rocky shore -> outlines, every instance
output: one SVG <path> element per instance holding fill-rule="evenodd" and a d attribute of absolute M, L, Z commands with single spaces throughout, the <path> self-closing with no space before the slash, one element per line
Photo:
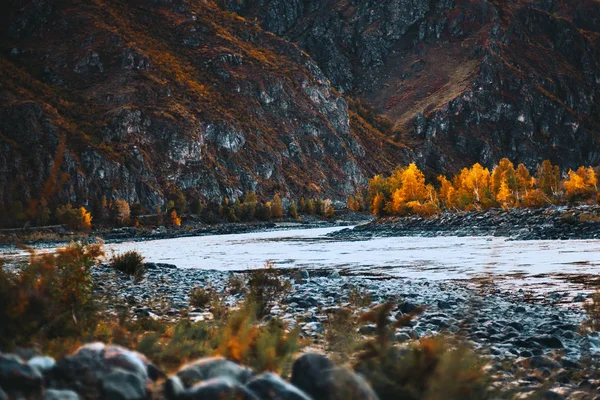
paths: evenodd
<path fill-rule="evenodd" d="M 495 236 L 508 237 L 515 240 L 555 240 L 578 239 L 600 239 L 600 205 L 581 205 L 579 206 L 557 206 L 535 209 L 494 209 L 482 211 L 462 212 L 446 212 L 426 218 L 418 216 L 381 218 L 354 228 L 335 232 L 330 235 L 339 239 L 362 239 L 371 237 L 416 236 L 430 237 L 437 236 Z"/>
<path fill-rule="evenodd" d="M 542 298 L 532 299 L 526 291 L 510 292 L 502 291 L 491 282 L 481 282 L 477 285 L 460 282 L 439 282 L 381 277 L 342 276 L 337 270 L 314 269 L 289 271 L 288 275 L 293 284 L 293 289 L 281 303 L 272 307 L 266 319 L 277 317 L 286 322 L 290 328 L 300 327 L 302 337 L 314 348 L 327 352 L 327 345 L 324 335 L 331 314 L 341 307 L 349 307 L 359 314 L 367 311 L 372 305 L 392 300 L 397 304 L 392 314 L 395 320 L 419 306 L 425 306 L 425 311 L 409 325 L 396 330 L 395 342 L 404 346 L 415 340 L 440 334 L 468 342 L 479 354 L 489 357 L 496 385 L 515 393 L 526 394 L 551 391 L 547 398 L 564 398 L 591 399 L 600 394 L 600 381 L 595 381 L 588 373 L 588 361 L 600 353 L 600 337 L 596 334 L 584 334 L 579 330 L 586 316 L 581 305 L 590 298 L 583 293 L 568 298 L 566 293 L 554 292 Z M 231 275 L 244 276 L 248 271 L 230 272 L 178 269 L 174 266 L 150 264 L 144 279 L 136 285 L 127 277 L 106 267 L 97 268 L 94 273 L 99 285 L 97 294 L 118 293 L 133 313 L 139 316 L 177 319 L 184 315 L 196 321 L 213 319 L 209 308 L 194 308 L 189 305 L 188 291 L 196 286 L 210 286 L 226 297 L 227 306 L 234 307 L 243 295 L 226 295 L 226 283 Z M 349 298 L 354 290 L 369 296 L 373 304 L 361 306 L 352 305 Z M 356 328 L 359 334 L 367 338 L 375 333 L 375 325 L 364 324 Z"/>
<path fill-rule="evenodd" d="M 372 218 L 367 214 L 345 213 L 339 218 L 325 220 L 312 216 L 303 216 L 303 220 L 285 220 L 278 222 L 219 223 L 215 224 L 205 224 L 192 221 L 184 223 L 181 227 L 158 226 L 154 227 L 128 227 L 95 229 L 90 233 L 84 234 L 70 231 L 63 225 L 48 227 L 24 229 L 20 230 L 14 229 L 0 231 L 0 250 L 14 248 L 18 244 L 24 244 L 35 248 L 54 247 L 67 244 L 73 241 L 95 242 L 101 240 L 107 243 L 119 243 L 127 241 L 142 241 L 199 236 L 237 234 L 275 230 L 300 229 L 305 229 L 354 225 L 368 221 Z"/>

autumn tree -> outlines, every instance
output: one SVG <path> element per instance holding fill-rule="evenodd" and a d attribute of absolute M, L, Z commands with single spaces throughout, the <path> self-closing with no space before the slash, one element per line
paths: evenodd
<path fill-rule="evenodd" d="M 66 225 L 70 228 L 76 230 L 89 231 L 91 228 L 92 215 L 83 207 L 77 208 L 73 208 L 71 204 L 67 204 L 56 209 L 55 215 L 58 221 Z"/>
<path fill-rule="evenodd" d="M 369 181 L 368 194 L 368 198 L 372 205 L 375 198 L 378 194 L 382 194 L 385 202 L 385 199 L 390 197 L 390 192 L 387 179 L 386 179 L 381 175 L 377 175 Z"/>
<path fill-rule="evenodd" d="M 556 196 L 559 194 L 560 178 L 560 171 L 558 166 L 553 166 L 549 160 L 544 160 L 541 165 L 538 165 L 536 176 L 537 187 L 544 193 L 548 196 Z"/>
<path fill-rule="evenodd" d="M 586 168 L 582 166 L 575 172 L 569 169 L 568 175 L 568 179 L 563 182 L 565 193 L 569 198 L 582 197 L 588 196 L 597 192 L 597 178 L 595 172 L 592 167 Z"/>
<path fill-rule="evenodd" d="M 529 170 L 525 166 L 524 164 L 520 163 L 517 168 L 516 172 L 518 183 L 517 200 L 521 200 L 522 197 L 527 195 L 530 190 L 532 190 L 535 180 L 530 174 Z"/>
<path fill-rule="evenodd" d="M 440 182 L 439 197 L 446 209 L 451 209 L 456 207 L 456 198 L 457 192 L 452 183 L 443 175 L 439 175 L 437 179 Z"/>
<path fill-rule="evenodd" d="M 180 227 L 181 223 L 181 220 L 178 215 L 176 209 L 173 209 L 170 213 L 170 219 L 171 225 L 176 227 Z"/>
<path fill-rule="evenodd" d="M 289 207 L 288 214 L 290 218 L 294 219 L 298 219 L 298 208 L 295 202 L 292 201 Z"/>
<path fill-rule="evenodd" d="M 272 217 L 280 220 L 283 216 L 283 207 L 281 199 L 279 195 L 280 194 L 275 194 L 271 203 L 271 215 Z"/>
<path fill-rule="evenodd" d="M 493 170 L 491 176 L 491 189 L 493 194 L 496 198 L 496 200 L 500 202 L 502 200 L 498 200 L 498 194 L 504 184 L 511 193 L 511 195 L 519 190 L 519 180 L 513 163 L 508 158 L 503 158 Z M 506 197 L 506 193 L 503 193 L 502 198 Z"/>
<path fill-rule="evenodd" d="M 375 195 L 373 199 L 371 208 L 374 215 L 379 216 L 383 216 L 386 201 L 384 196 L 383 193 L 379 193 Z"/>
<path fill-rule="evenodd" d="M 405 201 L 417 201 L 422 202 L 427 199 L 428 192 L 425 185 L 425 178 L 423 174 L 413 162 L 407 168 L 403 170 L 401 175 L 402 183 L 401 191 Z"/>
<path fill-rule="evenodd" d="M 131 210 L 128 202 L 124 200 L 115 200 L 111 206 L 111 215 L 113 220 L 116 224 L 123 225 L 128 225 L 130 222 Z"/>
<path fill-rule="evenodd" d="M 349 196 L 347 202 L 347 206 L 349 210 L 357 212 L 360 211 L 360 205 L 359 203 L 353 195 Z"/>

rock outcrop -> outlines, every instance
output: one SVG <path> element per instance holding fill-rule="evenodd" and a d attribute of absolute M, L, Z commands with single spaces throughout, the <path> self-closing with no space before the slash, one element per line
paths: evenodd
<path fill-rule="evenodd" d="M 600 105 L 600 2 L 589 0 L 564 1 L 552 0 L 517 1 L 421 0 L 304 0 L 225 0 L 226 8 L 250 19 L 258 19 L 262 27 L 297 44 L 314 58 L 334 86 L 345 93 L 362 98 L 395 125 L 389 135 L 411 147 L 420 166 L 438 172 L 452 172 L 479 161 L 490 168 L 504 156 L 533 168 L 543 159 L 549 159 L 567 169 L 584 164 L 598 165 L 600 154 L 597 149 Z"/>
<path fill-rule="evenodd" d="M 23 212 L 34 200 L 54 205 L 68 202 L 86 205 L 103 197 L 143 203 L 149 211 L 164 203 L 166 190 L 173 187 L 206 200 L 238 197 L 244 192 L 253 190 L 266 197 L 278 192 L 284 197 L 307 195 L 343 199 L 381 167 L 389 168 L 399 160 L 408 159 L 408 150 L 389 141 L 350 111 L 344 98 L 334 90 L 317 65 L 294 45 L 267 33 L 254 24 L 222 10 L 211 1 L 192 2 L 139 0 L 134 2 L 68 0 L 50 3 L 9 1 L 2 5 L 2 30 L 0 80 L 0 202 L 6 212 Z"/>

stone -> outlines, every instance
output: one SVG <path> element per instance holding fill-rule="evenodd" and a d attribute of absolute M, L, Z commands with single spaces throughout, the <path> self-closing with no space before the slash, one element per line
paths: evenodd
<path fill-rule="evenodd" d="M 557 349 L 562 348 L 564 348 L 562 341 L 558 338 L 554 336 L 548 335 L 543 335 L 541 336 L 535 336 L 528 339 L 528 341 L 532 341 L 537 343 L 544 347 L 549 348 Z"/>
<path fill-rule="evenodd" d="M 80 398 L 76 392 L 69 390 L 47 389 L 44 395 L 44 400 L 79 400 Z"/>
<path fill-rule="evenodd" d="M 293 385 L 285 381 L 277 375 L 272 373 L 266 373 L 255 378 L 247 384 L 247 387 L 262 400 L 312 400 L 309 396 Z"/>
<path fill-rule="evenodd" d="M 39 370 L 23 362 L 21 358 L 8 354 L 0 354 L 0 387 L 9 393 L 14 392 L 18 392 L 26 394 L 35 394 L 41 391 L 43 382 L 42 375 Z"/>
<path fill-rule="evenodd" d="M 42 374 L 50 370 L 55 366 L 56 362 L 53 357 L 45 356 L 35 356 L 28 361 L 27 364 L 32 367 L 37 369 Z"/>
<path fill-rule="evenodd" d="M 404 314 L 413 312 L 418 306 L 416 304 L 409 302 L 404 302 L 399 306 L 399 310 Z"/>
<path fill-rule="evenodd" d="M 197 360 L 182 367 L 176 374 L 187 388 L 199 382 L 215 378 L 228 378 L 240 383 L 244 384 L 250 380 L 253 375 L 251 370 L 247 368 L 221 357 L 210 357 Z"/>
<path fill-rule="evenodd" d="M 145 382 L 139 375 L 120 368 L 115 368 L 110 372 L 101 378 L 101 390 L 103 398 L 107 400 L 142 400 L 146 398 L 146 393 Z"/>
<path fill-rule="evenodd" d="M 557 362 L 547 357 L 541 356 L 533 356 L 528 359 L 529 366 L 536 369 L 541 368 L 556 369 L 560 368 L 560 364 Z"/>
<path fill-rule="evenodd" d="M 221 400 L 225 399 L 246 400 L 261 400 L 253 393 L 239 382 L 233 379 L 226 377 L 213 378 L 199 383 L 189 388 L 184 388 L 178 377 L 172 377 L 167 381 L 165 389 L 165 397 L 169 400 Z"/>
<path fill-rule="evenodd" d="M 332 362 L 324 356 L 318 354 L 310 353 L 304 355 L 297 359 L 292 368 L 292 374 L 291 383 L 303 391 L 315 400 L 340 400 L 344 399 L 363 400 L 376 400 L 378 397 L 365 380 L 357 374 L 346 368 L 337 368 L 333 366 Z"/>
<path fill-rule="evenodd" d="M 399 343 L 403 343 L 411 340 L 411 336 L 409 334 L 402 332 L 395 334 L 395 340 Z"/>
<path fill-rule="evenodd" d="M 315 400 L 327 400 L 325 393 L 328 387 L 327 380 L 323 377 L 336 366 L 326 357 L 322 355 L 313 353 L 308 353 L 299 357 L 293 364 L 292 371 L 291 383 L 310 396 Z"/>
<path fill-rule="evenodd" d="M 373 335 L 376 333 L 377 329 L 378 328 L 374 325 L 365 325 L 367 326 L 363 326 L 358 329 L 358 332 L 363 335 Z"/>

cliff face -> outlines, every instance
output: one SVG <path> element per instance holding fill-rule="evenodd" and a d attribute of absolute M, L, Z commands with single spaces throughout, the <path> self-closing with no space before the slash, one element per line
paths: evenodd
<path fill-rule="evenodd" d="M 342 199 L 380 168 L 385 169 L 408 159 L 409 151 L 390 141 L 349 110 L 346 101 L 334 90 L 317 65 L 294 45 L 231 13 L 224 12 L 211 1 L 165 0 L 62 0 L 50 2 L 38 0 L 12 0 L 1 5 L 0 112 L 0 203 L 8 210 L 18 210 L 41 198 L 51 205 L 69 202 L 86 204 L 103 196 L 142 203 L 150 210 L 163 203 L 170 186 L 205 199 L 238 197 L 242 192 L 254 190 L 267 197 L 278 191 L 284 196 L 310 195 Z"/>
<path fill-rule="evenodd" d="M 224 6 L 252 20 L 256 18 L 264 28 L 297 44 L 311 55 L 340 92 L 358 96 L 371 104 L 394 124 L 393 137 L 413 148 L 420 165 L 436 171 L 452 172 L 474 162 L 481 162 L 491 167 L 502 157 L 508 157 L 531 168 L 546 158 L 567 168 L 583 164 L 597 165 L 600 161 L 598 142 L 600 131 L 600 2 L 593 0 L 561 1 L 557 0 L 269 0 L 226 0 Z"/>

